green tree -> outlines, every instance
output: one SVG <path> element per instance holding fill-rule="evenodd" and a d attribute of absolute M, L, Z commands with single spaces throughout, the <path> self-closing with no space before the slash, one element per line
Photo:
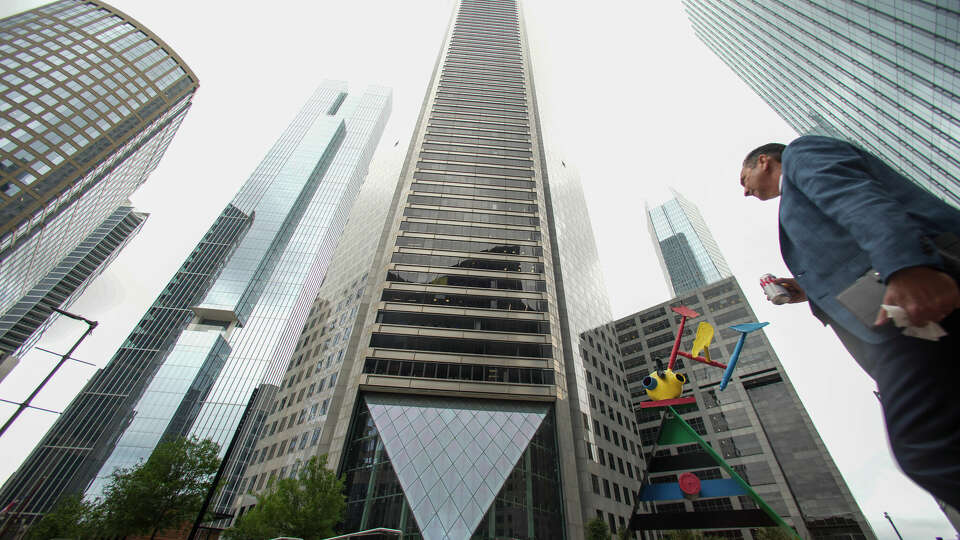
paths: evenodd
<path fill-rule="evenodd" d="M 313 457 L 301 468 L 296 478 L 285 478 L 271 483 L 265 493 L 256 495 L 257 505 L 241 517 L 234 526 L 224 532 L 224 537 L 235 540 L 259 540 L 283 536 L 297 537 L 306 540 L 317 540 L 335 535 L 334 527 L 342 518 L 345 508 L 344 481 L 327 468 L 327 455 Z"/>
<path fill-rule="evenodd" d="M 666 540 L 703 540 L 704 536 L 700 532 L 693 530 L 673 530 L 666 533 Z"/>
<path fill-rule="evenodd" d="M 219 466 L 219 445 L 209 440 L 187 439 L 182 438 L 161 442 L 147 460 L 131 468 L 116 470 L 105 490 L 103 505 L 105 517 L 105 528 L 119 536 L 134 534 L 148 534 L 153 538 L 162 530 L 181 526 L 194 520 L 201 507 L 211 481 Z"/>
<path fill-rule="evenodd" d="M 103 530 L 103 517 L 99 501 L 86 501 L 80 494 L 73 494 L 62 498 L 53 509 L 49 512 L 37 523 L 30 528 L 25 536 L 27 540 L 46 540 L 52 538 L 71 538 L 78 539 L 97 538 Z"/>
<path fill-rule="evenodd" d="M 597 517 L 587 522 L 585 529 L 585 534 L 586 540 L 610 540 L 611 536 L 609 528 L 606 522 L 601 517 Z"/>
<path fill-rule="evenodd" d="M 797 537 L 780 527 L 765 527 L 754 531 L 754 538 L 757 540 L 792 540 Z"/>

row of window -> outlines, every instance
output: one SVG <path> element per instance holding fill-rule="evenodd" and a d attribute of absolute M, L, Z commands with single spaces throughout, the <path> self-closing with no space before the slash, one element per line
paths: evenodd
<path fill-rule="evenodd" d="M 496 156 L 532 158 L 532 152 L 528 150 L 516 150 L 501 148 L 474 146 L 439 144 L 426 142 L 421 146 L 425 150 L 429 150 L 449 152 L 482 154 Z"/>
<path fill-rule="evenodd" d="M 528 116 L 525 111 L 505 110 L 499 107 L 480 102 L 453 105 L 449 104 L 436 104 L 431 113 L 431 119 L 440 118 L 491 121 L 505 121 L 529 126 Z"/>
<path fill-rule="evenodd" d="M 485 210 L 491 210 L 505 212 L 531 213 L 537 213 L 537 205 L 510 202 L 444 197 L 420 195 L 410 195 L 407 201 L 412 204 L 439 206 Z M 533 223 L 534 226 L 539 223 Z"/>
<path fill-rule="evenodd" d="M 495 100 L 463 97 L 453 97 L 439 96 L 435 98 L 435 103 L 455 107 L 470 107 L 485 108 L 499 111 L 521 113 L 525 114 L 527 110 L 525 104 L 509 104 L 500 102 Z"/>
<path fill-rule="evenodd" d="M 508 333 L 550 334 L 550 324 L 546 321 L 519 319 L 508 319 L 440 314 L 432 313 L 378 311 L 376 321 L 381 324 L 459 329 Z"/>
<path fill-rule="evenodd" d="M 535 256 L 542 256 L 542 248 L 537 246 L 456 240 L 410 236 L 398 236 L 396 246 L 424 249 L 500 254 Z"/>
<path fill-rule="evenodd" d="M 467 258 L 455 256 L 434 255 L 411 253 L 395 253 L 390 260 L 395 263 L 438 267 L 449 267 L 484 270 L 535 273 L 543 273 L 544 268 L 542 263 L 515 261 L 508 261 L 474 258 Z"/>
<path fill-rule="evenodd" d="M 527 311 L 544 312 L 548 311 L 548 302 L 544 300 L 517 298 L 508 298 L 455 294 L 448 294 L 425 291 L 411 291 L 384 289 L 381 300 L 388 302 L 398 302 L 473 308 L 516 311 Z"/>
<path fill-rule="evenodd" d="M 446 75 L 440 79 L 440 84 L 451 83 L 477 85 L 486 88 L 493 88 L 512 89 L 518 91 L 525 91 L 525 87 L 522 82 L 508 81 L 492 81 L 485 77 L 465 75 L 460 76 Z"/>
<path fill-rule="evenodd" d="M 421 152 L 420 159 L 464 163 L 468 163 L 490 165 L 499 165 L 513 167 L 518 167 L 533 168 L 533 161 L 528 159 L 505 158 L 474 154 L 445 153 L 435 152 Z"/>
<path fill-rule="evenodd" d="M 446 274 L 427 272 L 399 271 L 388 271 L 387 281 L 461 287 L 468 287 L 539 292 L 546 292 L 546 286 L 545 281 L 539 280 L 479 276 L 468 276 L 453 274 Z"/>
<path fill-rule="evenodd" d="M 539 226 L 539 219 L 534 217 L 494 213 L 472 212 L 418 208 L 408 208 L 404 209 L 404 216 L 431 219 L 454 221 L 463 221 L 481 224 L 492 224 L 526 226 L 533 227 Z"/>
<path fill-rule="evenodd" d="M 460 186 L 430 184 L 418 182 L 414 182 L 410 189 L 415 192 L 434 193 L 449 195 L 454 195 L 471 196 L 520 200 L 536 200 L 536 193 L 532 191 L 524 191 L 503 189 L 499 189 L 484 187 Z"/>
<path fill-rule="evenodd" d="M 522 179 L 495 177 L 472 174 L 473 175 L 454 174 L 426 171 L 416 171 L 413 175 L 414 179 L 436 182 L 443 182 L 481 185 L 485 189 L 501 187 L 510 188 L 535 189 L 536 185 L 534 181 Z M 512 192 L 505 195 L 501 192 L 485 192 L 454 193 L 460 195 L 476 195 L 488 197 L 494 197 L 516 199 L 520 198 L 530 200 L 536 197 L 520 196 Z"/>
<path fill-rule="evenodd" d="M 552 346 L 548 344 L 509 342 L 455 338 L 408 335 L 401 335 L 374 333 L 371 337 L 370 347 L 406 350 L 413 350 L 460 354 L 468 354 L 533 358 L 552 358 Z"/>
<path fill-rule="evenodd" d="M 555 384 L 553 370 L 549 369 L 536 368 L 447 363 L 366 358 L 363 373 L 409 377 L 444 379 L 485 382 L 548 385 Z"/>
<path fill-rule="evenodd" d="M 531 169 L 513 169 L 474 165 L 467 165 L 452 163 L 440 163 L 419 161 L 416 166 L 422 170 L 444 171 L 483 174 L 524 178 L 531 178 L 535 176 L 535 172 Z"/>
<path fill-rule="evenodd" d="M 474 83 L 466 83 L 459 81 L 444 80 L 440 82 L 437 90 L 441 92 L 446 91 L 457 93 L 465 93 L 486 96 L 526 100 L 526 94 L 525 90 L 521 88 L 501 87 L 500 88 Z"/>
<path fill-rule="evenodd" d="M 418 233 L 427 233 L 486 238 L 494 238 L 510 240 L 540 241 L 540 235 L 539 231 L 529 230 L 506 229 L 460 225 L 414 222 L 405 221 L 400 224 L 400 230 Z"/>
<path fill-rule="evenodd" d="M 424 141 L 462 143 L 476 145 L 481 145 L 491 147 L 531 149 L 531 141 L 498 140 L 482 134 L 469 137 L 462 137 L 447 135 L 441 135 L 434 133 L 427 133 Z"/>

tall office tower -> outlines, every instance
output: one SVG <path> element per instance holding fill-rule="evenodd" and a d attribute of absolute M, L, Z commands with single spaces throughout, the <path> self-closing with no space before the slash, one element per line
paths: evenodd
<path fill-rule="evenodd" d="M 675 369 L 690 376 L 684 395 L 697 397 L 694 404 L 677 407 L 686 421 L 744 477 L 772 508 L 789 521 L 806 538 L 875 538 L 818 434 L 763 331 L 756 331 L 747 338 L 734 376 L 725 390 L 718 390 L 722 370 L 678 358 Z M 690 351 L 694 326 L 704 320 L 716 328 L 716 339 L 710 347 L 711 359 L 726 362 L 740 334 L 728 326 L 757 320 L 735 278 L 729 276 L 683 292 L 679 297 L 620 319 L 614 325 L 627 376 L 632 403 L 648 400 L 640 381 L 670 357 L 680 318 L 669 309 L 682 304 L 703 315 L 687 322 L 681 349 Z M 676 482 L 678 473 L 692 470 L 703 480 L 723 477 L 725 473 L 695 444 L 656 446 L 662 409 L 636 407 L 649 483 Z M 698 523 L 703 528 L 727 529 L 724 538 L 750 538 L 748 530 L 735 528 L 733 510 L 757 508 L 748 496 L 697 499 L 689 502 L 658 502 L 653 510 L 658 514 L 696 512 L 675 517 L 678 523 Z M 663 214 L 650 213 L 656 232 L 651 232 L 656 249 L 663 249 L 663 223 L 670 223 L 674 231 L 694 229 L 698 238 L 709 237 L 705 224 L 693 204 L 679 197 L 663 206 Z M 675 272 L 685 279 L 703 265 L 698 256 L 668 266 L 668 282 L 679 283 Z M 709 259 L 723 263 L 716 244 L 710 239 Z"/>
<path fill-rule="evenodd" d="M 624 377 L 611 330 L 604 326 L 611 318 L 579 178 L 565 161 L 546 150 L 540 125 L 526 38 L 516 0 L 461 0 L 446 38 L 399 179 L 363 203 L 378 210 L 354 214 L 370 221 L 348 231 L 334 261 L 330 276 L 313 308 L 240 483 L 239 492 L 260 491 L 274 478 L 294 475 L 308 457 L 325 453 L 347 482 L 347 532 L 382 526 L 400 528 L 407 539 L 522 538 L 581 539 L 585 521 L 600 516 L 616 529 L 624 527 L 632 511 L 642 465 Z M 246 495 L 235 502 L 238 513 L 248 510 L 254 500 Z"/>
<path fill-rule="evenodd" d="M 155 168 L 189 108 L 198 79 L 168 45 L 134 20 L 106 4 L 94 1 L 64 0 L 0 20 L 0 315 L 5 320 L 15 317 L 28 304 L 35 303 L 35 292 L 63 276 L 63 268 L 81 245 L 96 237 Z M 58 295 L 46 295 L 43 308 L 30 310 L 34 330 L 46 328 L 45 320 Z M 3 353 L 22 351 L 38 336 L 23 335 L 20 344 L 4 340 Z M 114 242 L 111 247 L 118 250 L 125 244 Z M 89 272 L 84 285 L 98 272 Z"/>
<path fill-rule="evenodd" d="M 647 209 L 648 229 L 654 244 L 659 262 L 672 296 L 678 296 L 692 290 L 728 277 L 732 275 L 715 241 L 696 206 L 674 191 L 674 198 L 652 209 Z"/>
<path fill-rule="evenodd" d="M 373 86 L 360 93 L 348 93 L 345 82 L 326 82 L 319 87 L 193 251 L 108 364 L 92 378 L 0 493 L 0 501 L 28 501 L 17 513 L 32 518 L 48 510 L 63 493 L 99 494 L 112 470 L 148 457 L 161 438 L 180 435 L 211 439 L 225 447 L 234 432 L 253 390 L 278 377 L 293 349 L 357 193 L 366 176 L 368 164 L 390 110 L 390 91 Z"/>
<path fill-rule="evenodd" d="M 960 203 L 960 58 L 960 9 L 953 3 L 906 0 L 895 2 L 853 2 L 846 0 L 829 0 L 761 3 L 748 0 L 683 0 L 696 35 L 726 63 L 798 133 L 816 133 L 845 138 L 873 152 L 928 190 L 956 205 Z"/>
<path fill-rule="evenodd" d="M 138 233 L 148 216 L 133 209 L 128 203 L 121 206 L 105 220 L 56 266 L 16 304 L 0 317 L 0 353 L 10 354 L 15 359 L 17 351 L 25 351 L 33 344 L 52 321 L 50 317 L 55 307 L 66 309 L 80 296 L 92 280 L 104 270 L 130 240 Z"/>

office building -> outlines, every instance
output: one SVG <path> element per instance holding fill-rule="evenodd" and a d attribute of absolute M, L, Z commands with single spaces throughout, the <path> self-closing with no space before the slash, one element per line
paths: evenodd
<path fill-rule="evenodd" d="M 648 229 L 654 244 L 660 265 L 672 296 L 677 296 L 728 277 L 732 275 L 718 247 L 697 208 L 680 194 L 674 191 L 674 198 L 652 209 L 647 209 Z"/>
<path fill-rule="evenodd" d="M 767 3 L 744 0 L 683 0 L 695 34 L 788 123 L 800 134 L 815 133 L 844 138 L 869 150 L 936 195 L 960 206 L 960 60 L 960 7 L 952 3 L 909 0 L 894 2 L 855 2 L 847 0 L 831 0 Z"/>
<path fill-rule="evenodd" d="M 134 210 L 129 204 L 121 206 L 105 220 L 39 282 L 16 304 L 0 317 L 0 352 L 16 359 L 18 351 L 27 351 L 52 321 L 53 308 L 67 309 L 83 292 L 92 280 L 101 273 L 139 231 L 149 215 Z"/>
<path fill-rule="evenodd" d="M 346 532 L 381 526 L 403 529 L 403 538 L 521 538 L 582 539 L 585 521 L 598 517 L 621 530 L 632 512 L 642 466 L 624 377 L 609 322 L 611 317 L 579 177 L 563 156 L 553 154 L 544 144 L 526 37 L 516 0 L 463 0 L 457 4 L 400 176 L 368 200 L 370 222 L 347 231 L 249 458 L 238 492 L 260 492 L 275 479 L 294 475 L 308 457 L 325 453 L 347 482 Z M 256 499 L 244 494 L 235 503 L 238 514 L 248 510 Z"/>
<path fill-rule="evenodd" d="M 182 435 L 210 439 L 226 447 L 255 388 L 263 388 L 285 368 L 360 186 L 390 110 L 390 91 L 376 87 L 349 93 L 345 83 L 330 81 L 320 85 L 157 298 L 109 363 L 90 380 L 0 492 L 4 505 L 15 499 L 28 502 L 16 511 L 29 522 L 48 510 L 62 494 L 81 492 L 91 496 L 100 494 L 110 473 L 117 467 L 128 467 L 148 457 L 161 438 Z"/>
<path fill-rule="evenodd" d="M 48 307 L 66 307 L 53 300 L 60 295 L 37 292 L 69 273 L 84 284 L 70 286 L 81 291 L 97 273 L 64 269 L 82 246 L 98 236 L 157 165 L 190 106 L 198 80 L 182 60 L 152 32 L 113 7 L 97 1 L 62 0 L 0 20 L 0 317 L 4 326 L 26 312 L 31 321 L 18 327 L 16 337 L 8 332 L 3 339 L 3 355 L 23 353 L 47 325 Z M 38 294 L 44 294 L 43 307 L 33 309 Z M 115 249 L 120 249 L 124 242 L 108 242 Z"/>
<path fill-rule="evenodd" d="M 755 490 L 779 514 L 807 538 L 875 538 L 815 428 L 762 329 L 748 335 L 730 385 L 721 392 L 718 387 L 724 370 L 679 358 L 674 368 L 690 377 L 683 395 L 696 397 L 696 403 L 677 407 L 683 417 Z M 614 326 L 638 423 L 647 469 L 647 483 L 676 482 L 678 474 L 690 469 L 702 480 L 726 477 L 719 467 L 713 466 L 696 444 L 656 446 L 662 408 L 640 408 L 639 403 L 648 400 L 641 381 L 652 372 L 666 367 L 681 319 L 669 308 L 684 305 L 702 315 L 686 322 L 680 350 L 690 351 L 698 323 L 709 322 L 717 333 L 709 349 L 711 359 L 726 363 L 740 335 L 731 325 L 758 321 L 734 277 L 710 280 L 666 302 L 615 321 Z M 680 283 L 704 267 L 704 259 L 726 267 L 695 206 L 675 193 L 675 199 L 650 213 L 655 250 L 663 250 L 663 259 L 676 261 L 667 265 L 669 282 Z M 706 512 L 723 538 L 751 538 L 749 530 L 722 526 L 730 511 L 757 508 L 747 495 L 655 503 L 655 513 Z M 662 231 L 692 231 L 695 238 L 710 238 L 707 257 L 679 257 L 666 253 Z M 691 466 L 665 469 L 660 463 L 683 464 L 686 459 Z M 763 298 L 758 285 L 755 297 Z"/>

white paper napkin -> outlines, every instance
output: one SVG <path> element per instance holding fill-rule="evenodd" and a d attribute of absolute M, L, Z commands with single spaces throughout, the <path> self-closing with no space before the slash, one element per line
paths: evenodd
<path fill-rule="evenodd" d="M 910 321 L 904 309 L 898 306 L 895 306 L 882 304 L 881 307 L 885 310 L 887 314 L 898 328 L 903 328 L 902 333 L 907 336 L 926 340 L 935 341 L 944 336 L 948 335 L 946 331 L 937 323 L 931 322 L 922 327 L 910 326 Z"/>

